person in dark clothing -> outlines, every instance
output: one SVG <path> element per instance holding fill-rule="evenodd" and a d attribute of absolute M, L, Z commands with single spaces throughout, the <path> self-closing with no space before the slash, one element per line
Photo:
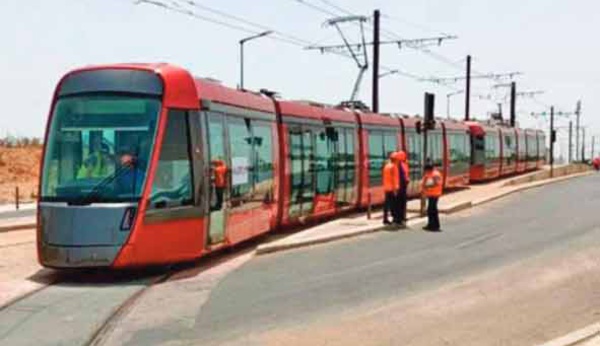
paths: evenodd
<path fill-rule="evenodd" d="M 406 161 L 406 154 L 403 150 L 396 152 L 396 161 L 398 165 L 399 171 L 399 188 L 398 192 L 397 197 L 398 218 L 396 222 L 398 224 L 402 227 L 406 227 L 406 217 L 407 195 L 408 186 L 410 181 L 408 165 Z"/>

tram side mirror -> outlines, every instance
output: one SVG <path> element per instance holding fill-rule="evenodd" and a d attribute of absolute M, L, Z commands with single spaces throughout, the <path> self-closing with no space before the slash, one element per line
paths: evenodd
<path fill-rule="evenodd" d="M 417 134 L 421 134 L 422 130 L 421 127 L 422 125 L 421 121 L 417 121 L 415 124 L 415 127 Z"/>

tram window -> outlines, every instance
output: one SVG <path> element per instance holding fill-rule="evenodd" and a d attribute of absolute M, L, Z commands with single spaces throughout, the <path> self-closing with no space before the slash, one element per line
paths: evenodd
<path fill-rule="evenodd" d="M 398 150 L 397 139 L 396 133 L 390 132 L 385 132 L 384 137 L 384 152 L 386 156 L 386 158 L 388 157 L 390 152 L 394 152 Z"/>
<path fill-rule="evenodd" d="M 247 119 L 229 117 L 227 123 L 229 143 L 229 147 L 231 155 L 231 192 L 232 204 L 236 204 L 240 201 L 234 201 L 234 199 L 240 199 L 248 198 L 253 186 L 252 182 L 252 178 L 254 170 L 253 163 L 252 148 L 253 138 L 250 129 L 250 121 Z"/>
<path fill-rule="evenodd" d="M 345 194 L 347 178 L 347 172 L 346 157 L 347 153 L 346 144 L 346 135 L 344 129 L 336 129 L 337 135 L 337 149 L 335 155 L 335 161 L 336 197 L 336 202 L 339 204 L 343 204 L 345 200 Z"/>
<path fill-rule="evenodd" d="M 312 202 L 314 195 L 314 181 L 313 183 L 314 175 L 314 145 L 312 137 L 312 130 L 304 128 L 302 135 L 302 148 L 303 170 L 305 173 L 303 183 L 303 198 L 302 196 L 303 204 L 303 213 L 312 210 Z"/>
<path fill-rule="evenodd" d="M 316 185 L 317 194 L 327 194 L 332 192 L 333 186 L 332 187 L 333 169 L 332 163 L 334 152 L 334 139 L 333 131 L 328 131 L 325 129 L 321 129 L 314 132 L 315 140 L 315 148 L 314 167 L 316 175 Z"/>
<path fill-rule="evenodd" d="M 369 131 L 368 135 L 369 149 L 369 183 L 370 187 L 382 185 L 382 172 L 384 161 L 384 157 L 383 135 L 381 131 Z"/>
<path fill-rule="evenodd" d="M 427 151 L 428 153 L 427 158 L 433 162 L 436 167 L 441 167 L 443 164 L 443 151 L 442 138 L 442 134 L 438 132 L 435 132 L 428 134 L 428 146 Z"/>
<path fill-rule="evenodd" d="M 300 128 L 290 128 L 289 133 L 289 155 L 291 171 L 291 181 L 290 214 L 294 214 L 299 213 L 302 201 L 302 191 L 304 176 L 302 154 L 302 133 Z"/>
<path fill-rule="evenodd" d="M 192 204 L 193 200 L 193 190 L 188 119 L 187 113 L 179 110 L 172 110 L 168 112 L 166 129 L 164 134 L 160 156 L 153 184 L 150 200 L 152 208 L 178 207 Z"/>
<path fill-rule="evenodd" d="M 73 201 L 83 199 L 93 202 L 116 202 L 137 200 L 141 196 L 142 188 L 146 176 L 148 157 L 153 145 L 156 125 L 160 107 L 159 100 L 113 95 L 83 95 L 59 99 L 55 107 L 47 142 L 42 180 L 42 200 L 55 201 Z M 136 158 L 135 173 L 121 165 L 121 157 L 124 153 Z M 95 188 L 102 182 L 103 189 Z M 97 193 L 89 194 L 92 189 L 96 189 Z"/>
<path fill-rule="evenodd" d="M 256 161 L 253 166 L 256 167 L 256 172 L 254 180 L 256 184 L 256 191 L 270 192 L 273 182 L 273 158 L 272 135 L 272 128 L 270 123 L 262 122 L 253 122 L 252 126 L 253 134 L 253 143 L 256 154 Z"/>
<path fill-rule="evenodd" d="M 352 193 L 354 185 L 356 164 L 355 166 L 355 129 L 348 129 L 345 131 L 346 135 L 346 157 L 345 155 L 346 163 L 346 186 L 347 190 L 346 197 L 346 201 L 348 202 L 352 200 Z"/>
<path fill-rule="evenodd" d="M 422 149 L 421 136 L 420 136 L 414 132 L 407 133 L 407 138 L 408 154 L 407 152 L 410 174 L 410 179 L 413 181 L 420 181 L 421 177 L 421 171 Z"/>
<path fill-rule="evenodd" d="M 487 157 L 487 147 L 486 140 L 485 136 L 472 136 L 472 144 L 471 146 L 473 154 L 472 155 L 472 163 L 477 165 L 484 164 Z"/>

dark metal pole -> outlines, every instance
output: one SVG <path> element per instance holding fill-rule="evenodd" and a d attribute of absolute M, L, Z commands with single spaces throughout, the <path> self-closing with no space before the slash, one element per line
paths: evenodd
<path fill-rule="evenodd" d="M 428 142 L 428 138 L 427 134 L 428 132 L 427 127 L 424 122 L 422 124 L 423 142 L 422 146 L 423 150 L 421 166 L 421 171 L 423 176 L 425 172 L 425 166 L 427 159 Z M 420 214 L 421 216 L 425 216 L 425 208 L 426 200 L 421 190 L 420 210 Z"/>
<path fill-rule="evenodd" d="M 243 90 L 244 88 L 244 43 L 245 41 L 243 40 L 241 41 L 240 42 L 240 89 Z"/>
<path fill-rule="evenodd" d="M 575 160 L 576 162 L 579 156 L 579 143 L 580 121 L 581 105 L 581 101 L 577 101 L 576 112 L 576 129 L 575 134 L 576 138 L 575 145 Z"/>
<path fill-rule="evenodd" d="M 552 106 L 550 110 L 550 151 L 549 155 L 550 167 L 550 175 L 551 179 L 553 177 L 554 155 L 554 144 L 556 140 L 556 133 L 554 129 L 554 106 Z"/>
<path fill-rule="evenodd" d="M 515 127 L 516 119 L 516 82 L 512 82 L 511 85 L 511 89 L 510 118 L 510 125 L 511 127 Z"/>
<path fill-rule="evenodd" d="M 593 160 L 594 158 L 594 152 L 595 140 L 595 136 L 592 136 L 591 151 L 590 160 Z"/>
<path fill-rule="evenodd" d="M 465 121 L 469 121 L 470 119 L 470 95 L 471 73 L 471 57 L 469 54 L 467 57 L 466 78 L 465 99 Z"/>
<path fill-rule="evenodd" d="M 585 161 L 585 127 L 583 127 L 582 130 L 583 131 L 582 133 L 581 158 L 581 162 L 584 163 Z"/>
<path fill-rule="evenodd" d="M 573 126 L 572 121 L 569 121 L 569 128 L 568 151 L 568 163 L 570 164 L 572 161 L 572 134 Z"/>
<path fill-rule="evenodd" d="M 374 36 L 373 41 L 373 58 L 372 97 L 372 110 L 375 114 L 379 112 L 379 71 L 380 49 L 380 11 L 375 9 L 374 14 L 374 25 L 373 32 Z"/>
<path fill-rule="evenodd" d="M 429 127 L 433 125 L 435 117 L 435 111 L 434 109 L 435 105 L 435 101 L 434 94 L 425 93 L 424 102 L 424 116 L 421 125 L 423 136 L 422 150 L 423 148 L 422 156 L 421 169 L 423 176 L 425 172 L 425 165 L 427 161 L 428 157 L 428 131 Z M 421 193 L 420 213 L 423 217 L 425 214 L 425 199 L 423 194 Z"/>

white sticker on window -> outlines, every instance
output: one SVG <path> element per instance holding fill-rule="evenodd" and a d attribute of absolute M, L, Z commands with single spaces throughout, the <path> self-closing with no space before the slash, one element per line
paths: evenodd
<path fill-rule="evenodd" d="M 247 157 L 232 157 L 232 167 L 231 171 L 232 177 L 232 184 L 233 186 L 245 184 L 249 183 L 249 163 Z"/>

